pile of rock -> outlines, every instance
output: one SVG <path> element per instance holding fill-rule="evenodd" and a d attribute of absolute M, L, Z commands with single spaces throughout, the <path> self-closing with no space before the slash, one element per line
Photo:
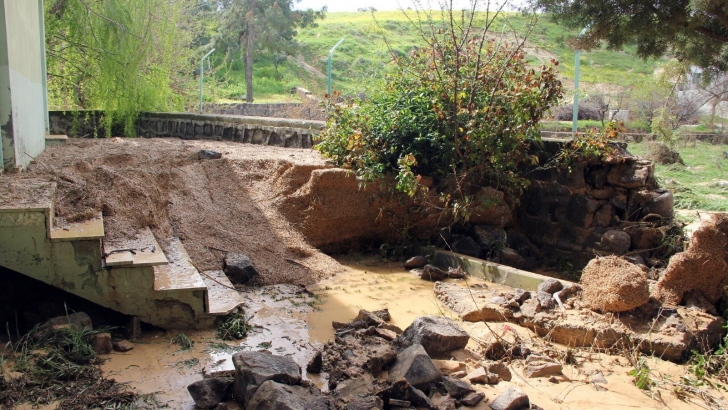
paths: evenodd
<path fill-rule="evenodd" d="M 130 351 L 134 348 L 134 344 L 128 340 L 138 338 L 141 332 L 140 325 L 141 323 L 138 317 L 134 317 L 130 321 L 125 330 L 125 337 L 112 337 L 111 332 L 106 332 L 94 333 L 91 337 L 90 343 L 95 353 L 99 355 L 104 355 L 109 354 L 113 351 L 124 352 Z M 76 332 L 81 332 L 85 330 L 92 330 L 93 326 L 91 318 L 85 312 L 77 312 L 62 316 L 57 317 L 49 320 L 40 325 L 34 330 L 32 335 L 35 340 L 41 340 L 46 338 L 55 332 L 63 329 L 67 329 Z"/>
<path fill-rule="evenodd" d="M 222 400 L 233 399 L 248 410 L 264 410 L 345 409 L 349 410 L 408 409 L 453 410 L 462 406 L 473 407 L 484 401 L 486 395 L 473 384 L 482 383 L 494 384 L 501 380 L 511 380 L 511 372 L 505 364 L 496 362 L 484 362 L 476 371 L 466 374 L 466 363 L 449 360 L 438 360 L 466 347 L 470 337 L 459 325 L 450 319 L 437 316 L 418 317 L 404 332 L 387 323 L 389 315 L 387 311 L 370 312 L 363 310 L 349 323 L 333 323 L 336 330 L 335 340 L 326 344 L 307 366 L 308 373 L 326 372 L 328 377 L 328 391 L 324 393 L 310 383 L 302 379 L 302 370 L 291 358 L 272 355 L 266 351 L 237 353 L 232 357 L 236 373 L 230 377 L 212 377 L 194 383 L 187 387 L 199 408 L 227 408 Z M 528 397 L 518 389 L 511 388 L 502 393 L 491 405 L 492 409 L 515 410 L 531 408 Z M 485 373 L 485 378 L 475 377 L 478 372 Z"/>

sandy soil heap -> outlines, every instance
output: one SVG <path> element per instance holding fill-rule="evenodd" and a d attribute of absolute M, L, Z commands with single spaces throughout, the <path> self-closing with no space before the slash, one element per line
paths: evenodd
<path fill-rule="evenodd" d="M 695 290 L 701 292 L 710 303 L 714 304 L 725 295 L 725 289 L 728 284 L 728 214 L 714 214 L 711 221 L 706 223 L 693 233 L 691 244 L 687 251 L 677 254 L 672 257 L 663 277 L 659 280 L 655 289 L 655 297 L 663 303 L 676 305 L 680 303 L 686 293 Z"/>
<path fill-rule="evenodd" d="M 60 223 L 82 220 L 93 216 L 96 211 L 103 211 L 107 241 L 132 238 L 138 231 L 149 225 L 163 249 L 172 237 L 180 238 L 196 267 L 201 270 L 220 270 L 225 253 L 236 252 L 247 254 L 258 268 L 263 284 L 288 283 L 311 284 L 340 270 L 339 264 L 307 243 L 304 237 L 278 210 L 273 202 L 297 190 L 297 186 L 305 182 L 279 178 L 281 172 L 296 167 L 307 170 L 330 168 L 317 152 L 311 150 L 265 147 L 253 145 L 171 139 L 126 139 L 115 138 L 106 140 L 69 140 L 66 146 L 51 147 L 23 174 L 8 177 L 22 179 L 57 181 L 56 214 Z M 199 160 L 197 156 L 200 149 L 216 150 L 223 153 L 223 160 Z"/>
<path fill-rule="evenodd" d="M 625 260 L 615 256 L 601 258 L 597 257 L 588 263 L 583 272 L 580 282 L 583 290 L 582 300 L 586 306 L 592 309 L 607 312 L 621 312 L 631 310 L 643 305 L 649 301 L 649 292 L 646 272 Z"/>

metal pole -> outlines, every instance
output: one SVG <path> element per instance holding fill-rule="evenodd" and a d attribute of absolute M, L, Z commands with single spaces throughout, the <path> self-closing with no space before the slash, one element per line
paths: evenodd
<path fill-rule="evenodd" d="M 345 40 L 345 36 L 334 46 L 331 49 L 328 54 L 328 91 L 329 99 L 331 98 L 332 90 L 332 58 L 334 50 Z"/>
<path fill-rule="evenodd" d="M 576 137 L 577 126 L 578 118 L 579 94 L 580 63 L 580 50 L 577 50 L 575 56 L 575 86 L 573 108 L 572 137 Z"/>
<path fill-rule="evenodd" d="M 580 59 L 581 51 L 577 50 L 575 54 L 575 88 L 574 95 L 573 112 L 572 133 L 572 137 L 575 138 L 576 136 L 578 117 L 579 93 L 580 69 Z M 589 28 L 591 24 L 589 24 L 582 30 L 577 38 L 581 37 L 586 33 Z"/>
<path fill-rule="evenodd" d="M 200 61 L 200 71 L 199 76 L 200 74 L 200 112 L 202 115 L 203 111 L 203 88 L 204 66 L 204 60 L 208 58 L 215 50 L 214 48 L 208 52 Z"/>

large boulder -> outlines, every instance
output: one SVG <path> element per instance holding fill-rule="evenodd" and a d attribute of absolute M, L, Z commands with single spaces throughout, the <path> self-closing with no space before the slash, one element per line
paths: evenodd
<path fill-rule="evenodd" d="M 473 206 L 469 221 L 475 225 L 487 225 L 501 227 L 505 227 L 510 223 L 512 218 L 511 209 L 505 201 L 505 196 L 503 192 L 491 187 L 483 187 L 474 196 L 472 204 Z"/>
<path fill-rule="evenodd" d="M 196 406 L 205 409 L 215 408 L 225 397 L 229 392 L 231 381 L 228 379 L 215 377 L 213 378 L 208 378 L 194 382 L 187 387 L 188 391 L 195 402 Z"/>
<path fill-rule="evenodd" d="M 246 406 L 249 401 L 259 387 L 265 382 L 270 380 L 279 383 L 290 385 L 297 385 L 301 383 L 301 370 L 297 363 L 289 357 L 276 356 L 263 352 L 242 352 L 234 354 L 232 358 L 235 369 L 235 377 L 233 389 L 234 399 L 242 404 Z"/>
<path fill-rule="evenodd" d="M 405 349 L 397 355 L 397 360 L 390 369 L 389 374 L 389 381 L 393 383 L 398 381 L 404 379 L 411 385 L 420 390 L 429 390 L 430 384 L 441 380 L 442 374 L 434 364 L 422 345 L 414 344 Z"/>
<path fill-rule="evenodd" d="M 325 396 L 317 389 L 312 387 L 294 386 L 278 383 L 270 380 L 261 384 L 245 408 L 248 410 L 306 410 L 319 409 L 324 410 L 329 409 L 329 403 Z"/>
<path fill-rule="evenodd" d="M 594 310 L 600 310 L 606 312 L 621 312 L 631 310 L 646 304 L 649 300 L 649 292 L 646 272 L 638 267 L 619 257 L 611 256 L 602 258 L 596 257 L 584 268 L 581 279 L 582 293 L 582 300 L 586 306 Z"/>
<path fill-rule="evenodd" d="M 89 330 L 93 329 L 91 318 L 85 312 L 78 312 L 62 316 L 52 318 L 36 328 L 33 332 L 33 338 L 39 340 L 47 337 L 51 334 L 57 331 L 66 329 L 73 332 L 80 332 L 84 330 Z"/>
<path fill-rule="evenodd" d="M 253 263 L 249 257 L 240 253 L 228 253 L 224 260 L 224 272 L 233 284 L 242 284 L 247 283 L 254 279 L 256 279 L 259 275 Z"/>
<path fill-rule="evenodd" d="M 452 244 L 451 249 L 454 252 L 478 258 L 480 258 L 482 252 L 480 247 L 476 241 L 468 236 L 459 239 Z"/>
<path fill-rule="evenodd" d="M 404 349 L 413 345 L 417 344 L 421 345 L 430 356 L 436 357 L 454 350 L 465 348 L 469 340 L 469 335 L 463 328 L 451 319 L 439 316 L 424 316 L 416 318 L 413 322 L 394 342 L 395 346 L 399 349 Z"/>
<path fill-rule="evenodd" d="M 617 230 L 609 230 L 601 237 L 600 245 L 604 251 L 617 255 L 623 255 L 628 252 L 631 246 L 631 238 L 629 234 L 623 231 Z"/>

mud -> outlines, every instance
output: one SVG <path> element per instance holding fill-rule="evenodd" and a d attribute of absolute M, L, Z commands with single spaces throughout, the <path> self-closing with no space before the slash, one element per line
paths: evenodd
<path fill-rule="evenodd" d="M 375 310 L 387 308 L 392 316 L 392 323 L 404 329 L 417 317 L 430 314 L 445 315 L 457 320 L 457 315 L 438 300 L 432 290 L 434 284 L 422 280 L 400 267 L 400 263 L 382 262 L 367 258 L 348 258 L 340 261 L 346 266 L 346 272 L 307 288 L 294 285 L 280 285 L 241 289 L 246 303 L 246 314 L 254 327 L 245 340 L 237 342 L 221 342 L 213 331 L 192 332 L 187 335 L 196 343 L 191 351 L 183 351 L 168 341 L 177 333 L 147 332 L 136 343 L 136 348 L 128 353 L 112 353 L 103 368 L 107 375 L 121 382 L 126 382 L 143 393 L 156 392 L 159 401 L 175 409 L 191 410 L 195 406 L 185 387 L 205 375 L 232 371 L 231 355 L 240 350 L 267 350 L 276 355 L 291 356 L 304 370 L 304 378 L 327 391 L 327 374 L 315 375 L 305 373 L 306 364 L 322 344 L 333 339 L 332 321 L 348 322 L 355 317 L 360 309 Z M 576 349 L 544 340 L 531 330 L 515 323 L 459 322 L 472 337 L 466 349 L 451 353 L 453 358 L 465 364 L 469 373 L 483 360 L 483 348 L 498 338 L 511 342 L 520 341 L 532 351 L 553 357 L 563 364 L 563 372 L 551 382 L 544 378 L 531 379 L 525 376 L 525 360 L 513 360 L 508 366 L 513 376 L 512 380 L 492 386 L 475 385 L 477 389 L 485 394 L 487 400 L 472 408 L 488 409 L 487 403 L 509 387 L 517 387 L 528 394 L 532 402 L 547 410 L 577 408 L 613 409 L 618 408 L 692 409 L 705 404 L 693 398 L 684 401 L 664 390 L 661 396 L 652 397 L 635 387 L 629 374 L 634 367 L 624 355 L 599 353 L 589 348 Z M 665 377 L 677 382 L 686 372 L 686 366 L 648 357 L 645 361 L 656 381 Z M 592 383 L 593 378 L 600 373 L 608 384 Z M 726 401 L 725 393 L 711 389 L 712 394 Z M 466 281 L 448 280 L 451 285 L 464 286 Z M 480 281 L 468 278 L 469 285 L 480 285 Z M 231 409 L 241 408 L 233 402 L 227 402 Z"/>

